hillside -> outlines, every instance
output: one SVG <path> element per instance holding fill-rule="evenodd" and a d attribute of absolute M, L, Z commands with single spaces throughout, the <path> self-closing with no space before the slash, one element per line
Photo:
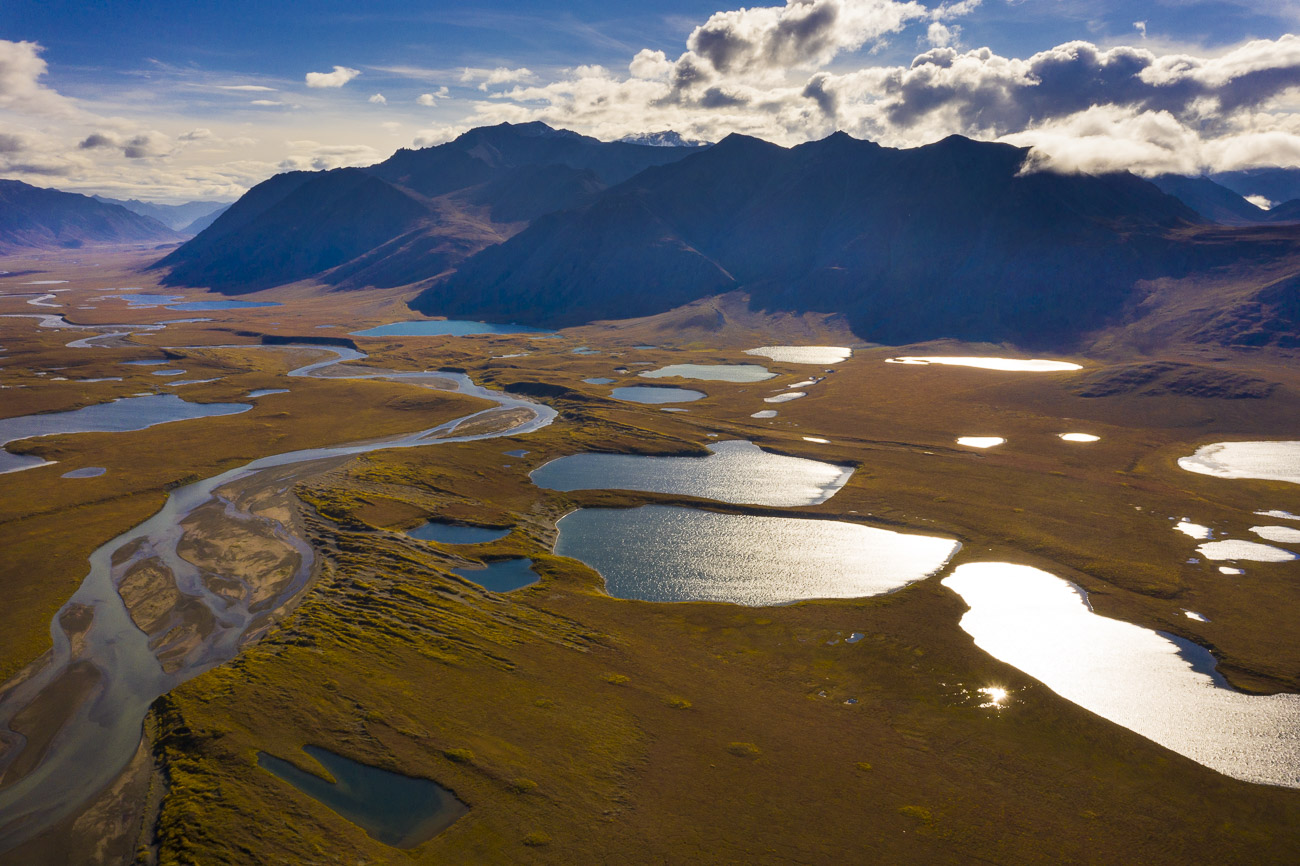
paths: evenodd
<path fill-rule="evenodd" d="M 748 292 L 756 309 L 842 313 L 863 338 L 895 343 L 946 336 L 968 339 L 1011 339 L 1028 345 L 1064 341 L 1117 315 L 1136 281 L 1187 268 L 1191 260 L 1171 234 L 1203 222 L 1194 210 L 1130 174 L 1098 176 L 1019 172 L 1028 151 L 954 136 L 925 147 L 899 151 L 839 134 L 789 149 L 737 135 L 672 165 L 651 169 L 579 208 L 541 218 L 506 243 L 483 251 L 411 304 L 424 313 L 509 319 L 551 325 L 653 314 L 701 297 L 738 288 Z"/>
<path fill-rule="evenodd" d="M 167 285 L 207 287 L 234 294 L 310 278 L 343 288 L 403 285 L 441 275 L 484 247 L 501 242 L 540 215 L 573 206 L 650 166 L 673 162 L 699 148 L 610 143 L 535 123 L 478 128 L 444 145 L 418 150 L 401 149 L 384 162 L 365 168 L 279 174 L 250 191 L 196 237 L 157 264 L 168 269 Z"/>
<path fill-rule="evenodd" d="M 22 250 L 72 248 L 95 244 L 145 243 L 154 244 L 176 242 L 182 236 L 151 218 L 134 213 L 118 205 L 105 203 L 83 195 L 33 186 L 16 180 L 0 180 L 0 254 L 11 254 Z"/>

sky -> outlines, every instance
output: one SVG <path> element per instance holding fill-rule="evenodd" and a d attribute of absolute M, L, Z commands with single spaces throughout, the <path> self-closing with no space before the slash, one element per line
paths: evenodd
<path fill-rule="evenodd" d="M 0 176 L 71 191 L 156 201 L 231 200 L 278 171 L 375 164 L 400 147 L 436 146 L 477 125 L 538 120 L 608 140 L 663 129 L 711 142 L 738 131 L 789 146 L 840 131 L 895 147 L 913 147 L 956 133 L 1032 147 L 1035 166 L 1064 171 L 1206 172 L 1269 165 L 1300 166 L 1300 0 L 793 0 L 769 6 L 674 0 L 653 3 L 624 0 L 480 0 L 476 2 L 298 2 L 106 0 L 0 0 Z"/>

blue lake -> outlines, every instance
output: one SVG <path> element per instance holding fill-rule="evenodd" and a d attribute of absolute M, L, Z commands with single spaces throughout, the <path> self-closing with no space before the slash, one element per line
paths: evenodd
<path fill-rule="evenodd" d="M 408 531 L 407 535 L 418 540 L 449 544 L 475 544 L 492 542 L 507 536 L 511 530 L 485 527 L 470 526 L 434 521 L 429 521 L 424 524 Z"/>
<path fill-rule="evenodd" d="M 457 575 L 476 584 L 489 591 L 504 593 L 537 583 L 539 576 L 531 569 L 532 561 L 526 558 L 517 558 L 486 563 L 486 567 L 480 569 L 462 568 L 452 572 Z"/>
<path fill-rule="evenodd" d="M 205 311 L 214 311 L 236 309 L 246 309 L 263 307 L 280 306 L 278 302 L 263 302 L 231 300 L 219 300 L 217 301 L 203 301 L 185 302 L 165 305 L 167 309 L 177 311 L 188 311 L 192 312 Z"/>

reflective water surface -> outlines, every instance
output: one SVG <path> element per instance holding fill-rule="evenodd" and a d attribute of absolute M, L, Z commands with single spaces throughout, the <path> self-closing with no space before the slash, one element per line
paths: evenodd
<path fill-rule="evenodd" d="M 746 354 L 768 357 L 776 362 L 821 365 L 836 364 L 848 359 L 852 354 L 852 350 L 846 347 L 826 346 L 765 346 L 745 351 Z"/>
<path fill-rule="evenodd" d="M 609 394 L 615 399 L 645 404 L 660 404 L 686 402 L 691 402 L 704 398 L 706 394 L 699 391 L 668 386 L 627 386 L 613 389 Z"/>
<path fill-rule="evenodd" d="M 770 453 L 745 440 L 730 440 L 707 445 L 711 454 L 706 457 L 683 457 L 587 453 L 568 456 L 548 462 L 530 473 L 531 480 L 540 487 L 565 491 L 589 489 L 621 489 L 701 497 L 724 502 L 785 507 L 818 504 L 831 498 L 851 477 L 853 469 L 819 461 Z"/>
<path fill-rule="evenodd" d="M 1067 700 L 1215 770 L 1251 782 L 1300 787 L 1300 695 L 1253 696 L 1240 693 L 1225 685 L 1209 652 L 1190 642 L 1093 613 L 1084 592 L 1069 582 L 1033 567 L 1000 563 L 974 563 L 960 566 L 942 583 L 959 594 L 970 608 L 959 623 L 982 650 L 1030 675 Z"/>
<path fill-rule="evenodd" d="M 946 356 L 905 356 L 887 359 L 887 363 L 918 365 L 928 365 L 932 364 L 961 366 L 1003 371 L 1026 372 L 1056 372 L 1082 369 L 1081 365 L 1069 362 L 1038 359 L 1022 359 Z"/>
<path fill-rule="evenodd" d="M 415 539 L 446 544 L 473 544 L 486 543 L 499 540 L 510 533 L 511 529 L 505 529 L 464 525 L 435 521 L 429 521 L 405 533 Z"/>
<path fill-rule="evenodd" d="M 527 558 L 515 558 L 487 563 L 483 568 L 458 568 L 453 573 L 480 586 L 489 591 L 503 593 L 534 584 L 539 580 L 538 574 L 531 569 L 532 561 Z"/>
<path fill-rule="evenodd" d="M 1192 456 L 1178 459 L 1179 467 L 1189 471 L 1224 478 L 1274 480 L 1300 484 L 1300 441 L 1252 441 L 1215 443 L 1198 448 Z"/>
<path fill-rule="evenodd" d="M 758 365 L 742 364 L 718 364 L 714 365 L 694 364 L 674 364 L 654 370 L 638 373 L 641 378 L 659 378 L 674 377 L 706 381 L 722 381 L 742 383 L 760 382 L 773 378 L 777 375 Z"/>
<path fill-rule="evenodd" d="M 411 777 L 357 762 L 319 747 L 307 745 L 302 750 L 320 763 L 336 781 L 332 782 L 301 769 L 287 761 L 264 752 L 257 754 L 258 765 L 305 794 L 312 797 L 365 830 L 369 835 L 390 846 L 408 849 L 426 841 L 467 813 L 468 809 L 452 792 L 427 779 Z"/>
<path fill-rule="evenodd" d="M 839 521 L 722 514 L 680 507 L 646 506 L 633 509 L 579 509 L 560 519 L 555 553 L 581 560 L 601 573 L 611 596 L 662 602 L 719 601 L 754 606 L 777 605 L 805 599 L 865 597 L 890 592 L 937 572 L 961 546 L 955 540 L 902 533 Z"/>
<path fill-rule="evenodd" d="M 958 444 L 965 446 L 979 448 L 988 448 L 997 446 L 1005 443 L 1005 439 L 1001 437 L 991 437 L 968 436 L 964 437 L 960 437 L 956 440 Z"/>
<path fill-rule="evenodd" d="M 1198 546 L 1197 551 L 1210 560 L 1239 560 L 1265 562 L 1283 562 L 1298 559 L 1296 555 L 1286 550 L 1257 542 L 1238 540 L 1224 540 L 1211 542 Z"/>
<path fill-rule="evenodd" d="M 48 413 L 0 419 L 0 445 L 23 439 L 58 434 L 92 432 L 130 432 L 169 422 L 241 413 L 253 408 L 251 404 L 237 403 L 191 403 L 174 394 L 124 398 L 65 412 Z M 0 473 L 29 469 L 47 463 L 39 457 L 13 454 L 0 449 Z"/>

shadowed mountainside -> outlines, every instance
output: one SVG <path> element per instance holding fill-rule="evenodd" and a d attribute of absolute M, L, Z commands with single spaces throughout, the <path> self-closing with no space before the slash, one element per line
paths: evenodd
<path fill-rule="evenodd" d="M 372 167 L 280 174 L 255 187 L 191 241 L 157 264 L 172 269 L 164 281 L 169 285 L 203 286 L 238 294 L 311 277 L 342 288 L 405 285 L 442 274 L 485 246 L 501 242 L 538 215 L 572 206 L 646 168 L 680 159 L 696 147 L 658 147 L 618 142 L 610 143 L 534 123 L 473 129 L 448 144 L 419 150 L 400 149 L 389 159 Z"/>
<path fill-rule="evenodd" d="M 430 314 L 487 316 L 552 325 L 653 314 L 708 295 L 743 288 L 756 309 L 842 313 L 860 336 L 885 342 L 907 342 L 942 336 L 1015 341 L 1028 345 L 1064 342 L 1117 316 L 1136 281 L 1184 271 L 1194 263 L 1176 234 L 1202 221 L 1192 209 L 1134 175 L 1021 174 L 1027 150 L 954 136 L 925 147 L 897 151 L 841 134 L 788 149 L 738 134 L 670 166 L 651 169 L 570 211 L 545 216 L 505 243 L 486 249 L 413 301 L 413 307 Z"/>
<path fill-rule="evenodd" d="M 74 248 L 89 244 L 158 243 L 175 242 L 183 237 L 156 220 L 133 212 L 119 205 L 102 202 L 88 196 L 33 186 L 16 180 L 0 180 L 0 254 L 10 254 L 27 249 Z"/>

